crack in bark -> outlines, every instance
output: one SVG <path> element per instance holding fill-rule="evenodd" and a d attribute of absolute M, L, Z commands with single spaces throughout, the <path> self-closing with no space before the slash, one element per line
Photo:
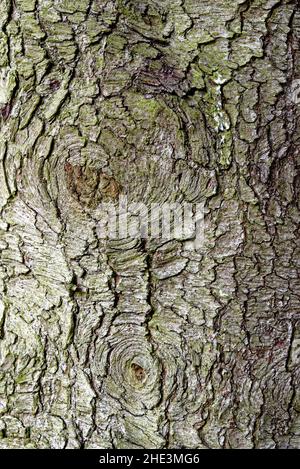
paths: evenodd
<path fill-rule="evenodd" d="M 283 0 L 234 1 L 214 0 L 169 0 L 163 5 L 151 0 L 138 4 L 125 1 L 88 0 L 58 1 L 6 0 L 0 6 L 0 273 L 0 447 L 74 448 L 299 448 L 299 243 L 299 180 L 297 173 L 299 166 L 299 105 L 291 101 L 291 85 L 300 77 L 298 33 L 300 26 L 298 2 Z M 99 238 L 100 201 L 116 199 L 121 192 L 132 202 L 205 202 L 205 243 L 201 252 L 185 250 L 185 241 L 117 240 Z"/>

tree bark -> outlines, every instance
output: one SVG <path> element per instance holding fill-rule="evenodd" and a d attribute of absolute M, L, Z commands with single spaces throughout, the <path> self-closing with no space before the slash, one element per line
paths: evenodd
<path fill-rule="evenodd" d="M 299 356 L 300 352 L 299 147 L 299 106 L 294 87 L 300 77 L 299 58 L 300 3 L 286 0 L 143 0 L 2 0 L 0 4 L 0 211 L 0 448 L 300 448 Z M 100 239 L 97 231 L 100 201 L 114 201 L 121 193 L 130 201 L 163 203 L 176 201 L 205 204 L 205 239 L 201 250 L 185 250 L 185 240 L 156 241 Z"/>

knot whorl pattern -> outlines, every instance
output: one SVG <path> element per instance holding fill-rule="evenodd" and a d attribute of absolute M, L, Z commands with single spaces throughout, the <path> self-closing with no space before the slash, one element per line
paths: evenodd
<path fill-rule="evenodd" d="M 135 415 L 144 415 L 147 411 L 152 409 L 157 406 L 161 398 L 161 365 L 151 345 L 142 328 L 132 327 L 124 325 L 117 333 L 113 334 L 101 345 L 100 344 L 93 361 L 93 370 L 96 378 L 102 391 L 106 392 L 111 396 L 126 410 Z"/>
<path fill-rule="evenodd" d="M 299 164 L 298 39 L 300 20 L 297 2 L 270 0 L 163 0 L 0 0 L 0 447 L 80 448 L 299 448 L 299 247 L 298 238 Z M 194 236 L 171 235 L 167 239 L 125 235 L 121 238 L 101 234 L 100 223 L 113 227 L 113 217 L 105 219 L 102 203 L 117 206 L 122 197 L 148 211 L 151 204 L 204 204 L 205 241 L 202 249 L 190 249 Z M 138 209 L 129 214 L 135 220 Z"/>

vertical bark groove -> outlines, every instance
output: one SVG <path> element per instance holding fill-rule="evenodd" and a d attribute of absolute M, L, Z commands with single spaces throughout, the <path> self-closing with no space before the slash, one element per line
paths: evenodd
<path fill-rule="evenodd" d="M 1 0 L 0 11 L 0 448 L 299 448 L 300 425 L 299 362 L 300 347 L 299 220 L 299 107 L 294 88 L 300 78 L 299 53 L 300 9 L 297 0 L 174 0 L 138 2 L 127 0 Z M 205 203 L 205 242 L 200 251 L 186 250 L 186 240 L 112 240 L 99 237 L 100 201 L 115 201 L 122 194 L 129 202 L 158 203 L 184 202 Z"/>

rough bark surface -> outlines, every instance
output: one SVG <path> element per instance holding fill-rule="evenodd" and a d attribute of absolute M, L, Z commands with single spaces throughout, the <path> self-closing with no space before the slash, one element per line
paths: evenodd
<path fill-rule="evenodd" d="M 0 212 L 0 448 L 300 448 L 299 356 L 300 352 L 299 215 L 299 106 L 291 98 L 292 81 L 300 77 L 299 52 L 300 11 L 298 1 L 268 0 L 0 0 Z M 122 192 L 130 201 L 157 202 L 170 201 L 205 202 L 205 242 L 201 252 L 185 250 L 184 241 L 174 240 L 164 244 L 134 240 L 108 241 L 97 237 L 98 207 L 101 200 L 114 200 Z"/>

